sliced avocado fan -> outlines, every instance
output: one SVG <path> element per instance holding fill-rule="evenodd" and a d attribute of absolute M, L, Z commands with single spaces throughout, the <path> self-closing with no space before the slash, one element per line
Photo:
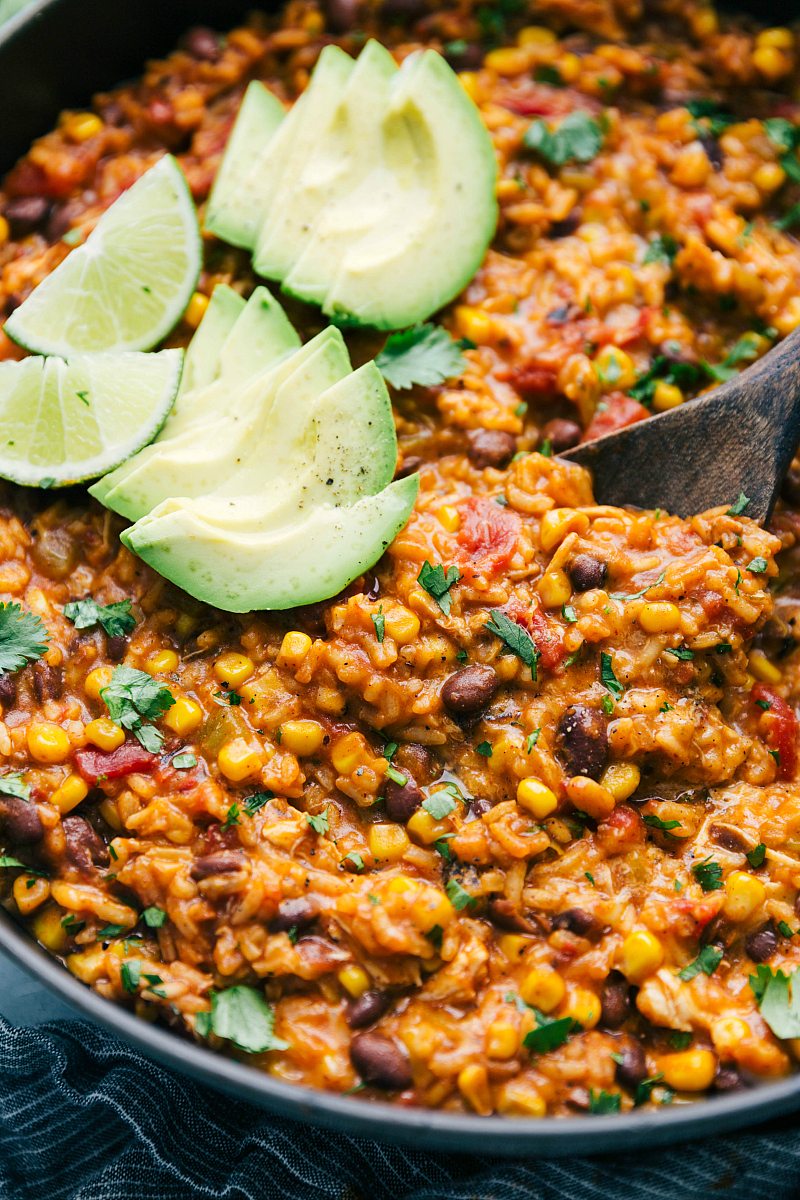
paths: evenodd
<path fill-rule="evenodd" d="M 396 330 L 423 321 L 457 296 L 475 274 L 497 227 L 496 164 L 492 141 L 474 104 L 445 60 L 433 50 L 411 55 L 399 68 L 381 44 L 370 40 L 355 63 L 336 47 L 327 47 L 321 54 L 308 87 L 279 126 L 259 116 L 245 98 L 225 153 L 206 224 L 211 232 L 252 249 L 254 267 L 263 277 L 280 281 L 285 292 L 319 307 L 338 321 Z M 236 226 L 236 240 L 228 234 Z"/>

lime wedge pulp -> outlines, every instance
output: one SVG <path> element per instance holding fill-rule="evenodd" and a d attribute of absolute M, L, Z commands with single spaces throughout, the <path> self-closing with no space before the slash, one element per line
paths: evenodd
<path fill-rule="evenodd" d="M 64 485 L 95 477 L 115 467 L 153 439 L 169 413 L 178 390 L 183 363 L 183 350 L 167 350 L 152 354 L 129 352 L 74 355 L 69 359 L 30 357 L 18 362 L 0 362 L 0 476 L 20 484 L 43 487 Z"/>
<path fill-rule="evenodd" d="M 73 250 L 13 313 L 4 326 L 8 336 L 33 353 L 66 357 L 77 352 L 148 350 L 168 335 L 183 313 L 195 287 L 201 266 L 202 250 L 196 210 L 183 173 L 174 158 L 166 154 L 104 212 L 86 242 Z"/>

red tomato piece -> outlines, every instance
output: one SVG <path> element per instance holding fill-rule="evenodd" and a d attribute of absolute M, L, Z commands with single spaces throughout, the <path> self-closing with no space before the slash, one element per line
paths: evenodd
<path fill-rule="evenodd" d="M 461 565 L 481 572 L 496 572 L 508 564 L 514 552 L 520 528 L 520 520 L 517 513 L 486 497 L 471 497 L 460 506 L 461 518 L 458 540 L 469 556 L 469 561 Z"/>
<path fill-rule="evenodd" d="M 758 683 L 751 689 L 751 699 L 761 710 L 759 725 L 764 733 L 765 741 L 770 751 L 777 754 L 778 778 L 783 780 L 794 779 L 797 766 L 798 748 L 798 720 L 794 710 L 783 698 L 762 683 Z"/>
<path fill-rule="evenodd" d="M 651 415 L 645 407 L 631 397 L 619 392 L 609 393 L 605 400 L 605 408 L 596 412 L 584 433 L 584 441 L 600 437 L 631 425 Z"/>
<path fill-rule="evenodd" d="M 112 751 L 103 751 L 95 748 L 87 747 L 76 750 L 74 756 L 79 772 L 88 783 L 95 785 L 101 778 L 114 779 L 133 773 L 152 771 L 159 764 L 159 758 L 146 750 L 136 741 L 131 739 Z"/>
<path fill-rule="evenodd" d="M 541 396 L 554 394 L 556 390 L 556 372 L 548 368 L 539 367 L 532 365 L 524 365 L 509 374 L 509 380 L 517 391 L 524 396 Z"/>
<path fill-rule="evenodd" d="M 506 615 L 529 632 L 540 654 L 539 667 L 552 671 L 559 666 L 564 656 L 563 634 L 560 626 L 550 621 L 541 609 L 537 607 L 526 609 L 520 601 L 512 600 L 505 608 Z"/>

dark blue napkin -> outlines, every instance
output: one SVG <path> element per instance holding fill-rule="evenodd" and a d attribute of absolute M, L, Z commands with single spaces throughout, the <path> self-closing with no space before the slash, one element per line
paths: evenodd
<path fill-rule="evenodd" d="M 720 1197 L 724 1200 L 791 1200 L 800 1196 L 800 1129 L 795 1118 L 762 1131 L 627 1157 L 542 1161 L 424 1154 L 301 1126 L 213 1092 L 157 1066 L 100 1029 L 80 1021 L 53 1022 L 36 1028 L 17 1029 L 0 1018 L 0 1199 L 5 1200 L 192 1200 L 195 1196 L 223 1200 L 617 1200 L 691 1200 Z"/>

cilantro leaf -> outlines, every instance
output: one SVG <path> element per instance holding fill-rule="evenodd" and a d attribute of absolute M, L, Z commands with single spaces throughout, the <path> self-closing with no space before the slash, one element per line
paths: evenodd
<path fill-rule="evenodd" d="M 239 817 L 241 814 L 237 803 L 233 802 L 227 810 L 224 822 L 221 827 L 222 832 L 234 827 L 240 825 Z"/>
<path fill-rule="evenodd" d="M 610 1093 L 603 1090 L 596 1092 L 592 1089 L 589 1090 L 589 1112 L 595 1115 L 602 1115 L 619 1112 L 621 1104 L 621 1093 Z"/>
<path fill-rule="evenodd" d="M 756 974 L 749 977 L 750 986 L 757 1000 L 760 1012 L 765 1021 L 775 1035 L 780 1038 L 794 1038 L 800 1036 L 800 988 L 795 988 L 796 971 L 787 976 L 781 969 L 774 972 L 765 964 L 759 964 L 756 969 Z"/>
<path fill-rule="evenodd" d="M 138 960 L 130 960 L 122 963 L 120 971 L 121 982 L 124 990 L 132 994 L 136 994 L 140 982 L 141 972 L 141 962 Z"/>
<path fill-rule="evenodd" d="M 526 737 L 526 754 L 530 754 L 533 748 L 537 743 L 541 733 L 541 729 L 536 729 Z"/>
<path fill-rule="evenodd" d="M 663 1075 L 660 1072 L 652 1077 L 642 1080 L 637 1084 L 634 1095 L 634 1105 L 639 1106 L 651 1100 L 653 1090 L 663 1079 Z"/>
<path fill-rule="evenodd" d="M 577 622 L 578 618 L 576 610 L 573 605 L 566 604 L 562 604 L 562 617 L 569 623 L 573 623 Z"/>
<path fill-rule="evenodd" d="M 638 591 L 634 593 L 629 593 L 619 592 L 609 593 L 610 598 L 617 600 L 633 600 L 641 598 L 650 590 L 655 587 L 659 586 L 663 583 L 665 576 L 665 571 L 662 571 L 657 579 L 646 585 Z"/>
<path fill-rule="evenodd" d="M 193 753 L 183 752 L 174 756 L 171 761 L 171 766 L 177 769 L 184 770 L 194 768 L 197 764 L 197 758 Z"/>
<path fill-rule="evenodd" d="M 164 924 L 167 918 L 166 912 L 157 906 L 151 906 L 142 911 L 141 917 L 149 928 L 161 928 Z"/>
<path fill-rule="evenodd" d="M 688 981 L 701 973 L 711 976 L 719 965 L 724 955 L 724 951 L 712 945 L 705 945 L 695 959 L 677 973 L 679 978 L 683 981 Z"/>
<path fill-rule="evenodd" d="M 26 801 L 30 801 L 30 787 L 23 780 L 22 774 L 15 772 L 0 776 L 0 794 L 16 797 Z"/>
<path fill-rule="evenodd" d="M 86 629 L 99 625 L 109 637 L 118 637 L 125 636 L 133 630 L 136 624 L 136 620 L 131 611 L 131 603 L 128 599 L 107 605 L 100 605 L 90 598 L 68 603 L 64 608 L 64 616 L 73 623 L 76 629 Z"/>
<path fill-rule="evenodd" d="M 309 825 L 317 834 L 326 835 L 329 831 L 329 817 L 327 807 L 322 813 L 314 815 L 306 813 L 306 818 Z"/>
<path fill-rule="evenodd" d="M 488 758 L 493 756 L 493 746 L 487 741 L 482 741 L 481 743 L 477 744 L 475 748 L 477 753 L 482 756 Z"/>
<path fill-rule="evenodd" d="M 425 323 L 398 333 L 391 334 L 375 361 L 385 380 L 395 389 L 402 390 L 417 386 L 434 386 L 457 376 L 467 368 L 462 352 L 462 345 L 455 341 L 444 328 L 429 323 Z"/>
<path fill-rule="evenodd" d="M 675 648 L 667 648 L 666 653 L 682 661 L 689 661 L 694 659 L 694 652 L 686 647 L 679 647 Z"/>
<path fill-rule="evenodd" d="M 422 802 L 421 807 L 435 820 L 441 820 L 455 810 L 457 806 L 457 802 L 450 792 L 442 790 L 434 793 Z"/>
<path fill-rule="evenodd" d="M 518 657 L 531 669 L 532 680 L 537 681 L 537 669 L 540 653 L 529 633 L 499 609 L 494 609 L 484 629 L 494 634 Z"/>
<path fill-rule="evenodd" d="M 760 843 L 753 848 L 753 849 L 746 853 L 746 857 L 750 866 L 757 869 L 763 865 L 766 855 L 766 844 Z"/>
<path fill-rule="evenodd" d="M 763 556 L 759 556 L 752 559 L 747 568 L 751 573 L 760 574 L 766 571 L 767 567 L 767 561 Z"/>
<path fill-rule="evenodd" d="M 679 249 L 679 244 L 674 238 L 667 234 L 655 236 L 650 243 L 642 261 L 646 264 L 660 262 L 671 264 Z"/>
<path fill-rule="evenodd" d="M 618 700 L 624 693 L 624 687 L 617 678 L 614 671 L 611 655 L 605 652 L 601 652 L 600 657 L 600 675 L 601 681 L 605 688 Z"/>
<path fill-rule="evenodd" d="M 0 869 L 13 868 L 21 868 L 27 870 L 26 866 L 18 859 L 12 856 L 2 855 L 0 858 Z"/>
<path fill-rule="evenodd" d="M 217 1036 L 230 1041 L 239 1048 L 249 1053 L 260 1053 L 288 1048 L 288 1043 L 274 1036 L 274 1012 L 261 993 L 254 988 L 244 985 L 238 985 L 213 994 L 210 1027 Z"/>
<path fill-rule="evenodd" d="M 628 395 L 645 405 L 652 403 L 657 383 L 661 381 L 677 386 L 684 390 L 692 390 L 700 384 L 704 376 L 704 371 L 698 364 L 684 361 L 674 361 L 664 355 L 658 355 L 653 360 L 649 369 L 637 379 L 636 383 L 628 390 Z M 676 344 L 676 349 L 680 352 L 680 344 Z"/>
<path fill-rule="evenodd" d="M 274 798 L 274 794 L 268 790 L 264 792 L 258 792 L 251 795 L 245 800 L 243 808 L 244 812 L 249 816 L 253 816 L 258 811 L 265 806 L 268 801 Z"/>
<path fill-rule="evenodd" d="M 364 872 L 365 866 L 364 860 L 361 854 L 355 851 L 351 851 L 343 857 L 345 858 L 341 861 L 351 863 L 356 873 Z"/>
<path fill-rule="evenodd" d="M 144 723 L 146 719 L 156 719 L 176 703 L 169 688 L 158 682 L 145 672 L 125 666 L 118 666 L 114 671 L 108 685 L 100 690 L 100 694 L 113 721 L 133 733 L 143 746 L 152 753 L 158 753 L 163 745 L 163 735 L 153 727 Z"/>
<path fill-rule="evenodd" d="M 528 1032 L 523 1041 L 525 1048 L 534 1053 L 543 1053 L 557 1048 L 566 1042 L 570 1035 L 580 1027 L 571 1017 L 566 1017 L 555 1019 L 549 1017 L 534 1008 L 533 1012 L 537 1022 L 537 1028 Z"/>
<path fill-rule="evenodd" d="M 549 163 L 560 166 L 568 162 L 588 162 L 594 159 L 603 146 L 604 134 L 600 122 L 583 112 L 572 112 L 561 121 L 555 130 L 551 130 L 544 120 L 536 120 L 530 124 L 523 137 L 523 144 L 526 149 L 536 152 Z"/>
<path fill-rule="evenodd" d="M 0 671 L 9 672 L 19 671 L 29 662 L 38 660 L 47 650 L 48 634 L 40 618 L 36 615 L 23 609 L 16 602 L 0 603 Z"/>
<path fill-rule="evenodd" d="M 461 911 L 476 904 L 476 898 L 466 891 L 456 879 L 450 879 L 445 886 L 445 891 L 450 902 L 457 911 Z"/>
<path fill-rule="evenodd" d="M 720 865 L 709 857 L 691 867 L 691 872 L 705 893 L 723 888 L 722 869 Z"/>
<path fill-rule="evenodd" d="M 385 617 L 383 613 L 383 606 L 381 605 L 377 614 L 372 614 L 371 618 L 375 631 L 376 639 L 379 643 L 383 643 L 385 634 Z"/>
<path fill-rule="evenodd" d="M 726 515 L 742 515 L 750 502 L 750 498 L 746 496 L 744 492 L 740 492 L 737 499 L 726 512 Z"/>
<path fill-rule="evenodd" d="M 643 822 L 647 825 L 658 830 L 668 832 L 681 826 L 680 822 L 676 820 L 672 820 L 664 821 L 656 815 L 647 813 L 642 816 Z"/>
<path fill-rule="evenodd" d="M 452 599 L 449 590 L 461 579 L 461 574 L 455 566 L 445 568 L 441 563 L 434 566 L 426 559 L 418 576 L 418 580 L 422 587 L 436 600 L 439 607 L 446 615 L 450 615 Z"/>

